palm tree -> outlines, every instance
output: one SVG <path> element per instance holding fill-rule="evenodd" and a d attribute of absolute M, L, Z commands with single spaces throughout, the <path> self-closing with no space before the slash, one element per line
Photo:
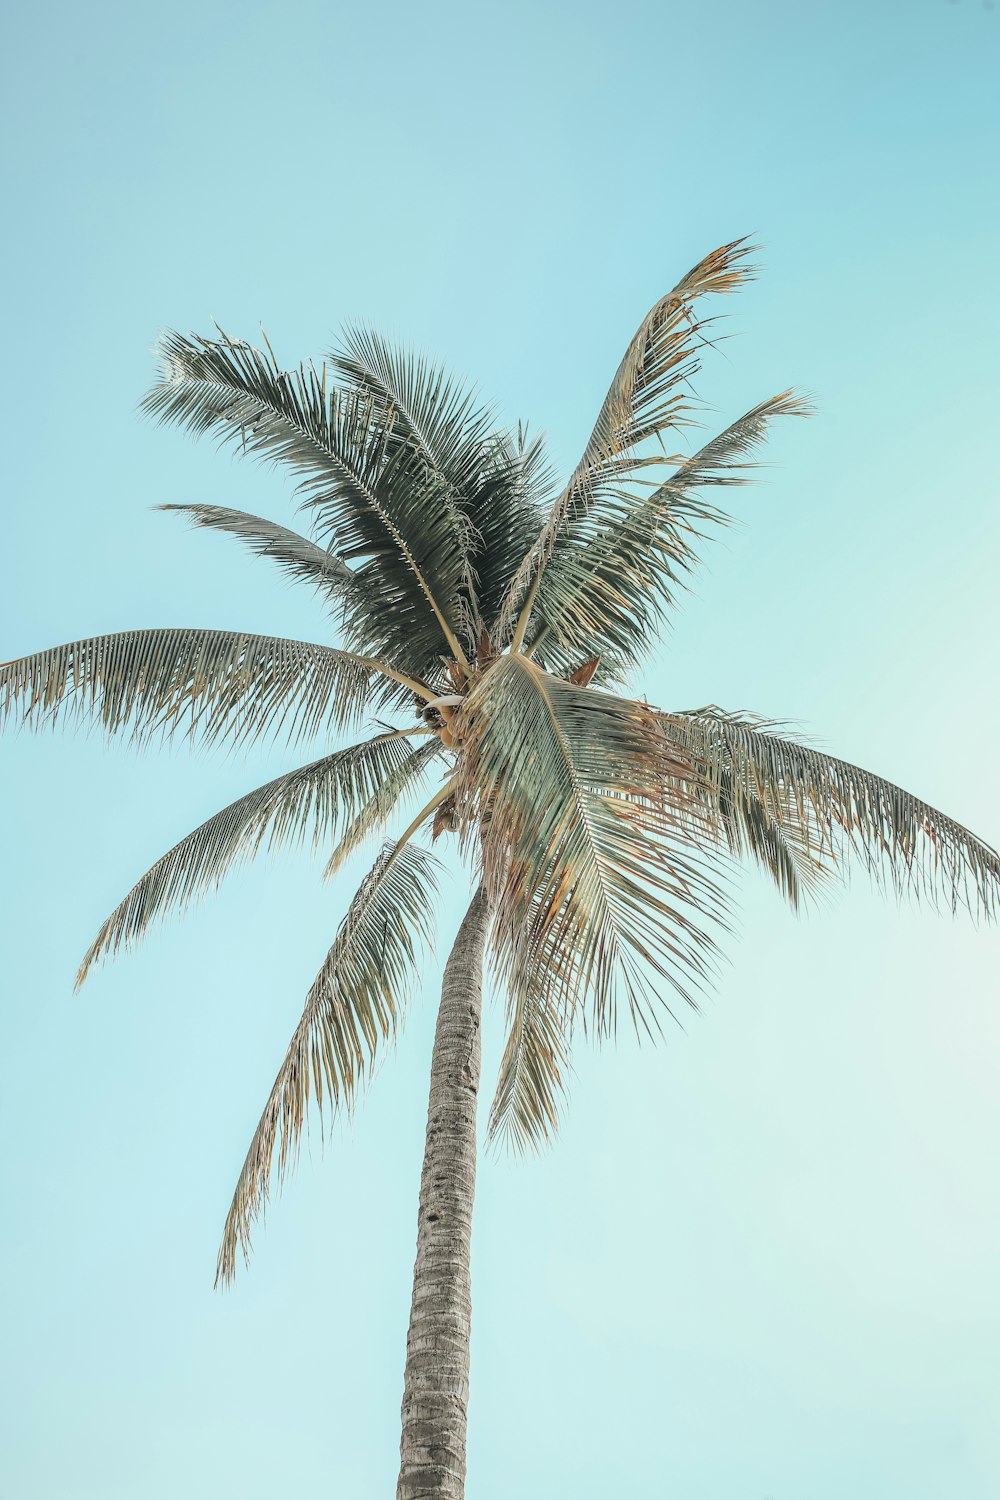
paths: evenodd
<path fill-rule="evenodd" d="M 402 1413 L 400 1500 L 463 1495 L 470 1322 L 469 1252 L 475 1177 L 483 951 L 507 994 L 507 1036 L 487 1136 L 521 1150 L 539 1146 L 555 1132 L 574 1032 L 611 1035 L 622 1013 L 638 1031 L 655 1034 L 673 1002 L 696 1004 L 726 920 L 725 872 L 734 857 L 756 860 L 794 906 L 854 854 L 877 881 L 990 916 L 1000 891 L 1000 857 L 951 819 L 877 776 L 812 749 L 771 722 L 715 708 L 665 712 L 622 688 L 671 609 L 706 531 L 727 519 L 709 495 L 745 480 L 772 418 L 806 411 L 791 391 L 763 402 L 689 456 L 669 455 L 664 438 L 695 422 L 697 405 L 688 393 L 711 332 L 701 299 L 734 291 L 751 275 L 743 240 L 713 251 L 651 309 L 627 348 L 575 471 L 557 490 L 538 438 L 500 426 L 494 413 L 437 367 L 363 330 L 348 332 L 324 365 L 281 369 L 271 350 L 228 338 L 164 337 L 160 377 L 144 401 L 146 413 L 292 469 L 313 538 L 252 515 L 211 505 L 172 506 L 196 525 L 225 531 L 320 593 L 336 621 L 338 646 L 202 629 L 145 630 L 81 640 L 2 666 L 0 712 L 33 725 L 88 716 L 136 741 L 184 736 L 206 743 L 336 739 L 368 717 L 376 730 L 248 793 L 181 840 L 141 878 L 101 927 L 78 973 L 140 938 L 152 922 L 212 887 L 248 855 L 308 836 L 328 850 L 331 874 L 419 796 L 426 799 L 403 832 L 385 841 L 349 907 L 309 994 L 238 1178 L 219 1253 L 217 1281 L 230 1282 L 269 1194 L 293 1161 L 309 1103 L 347 1111 L 399 1023 L 432 922 L 439 866 L 426 841 L 453 834 L 476 889 L 445 968 L 433 1055 Z"/>

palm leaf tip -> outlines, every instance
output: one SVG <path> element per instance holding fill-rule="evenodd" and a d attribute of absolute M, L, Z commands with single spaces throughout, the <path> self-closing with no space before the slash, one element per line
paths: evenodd
<path fill-rule="evenodd" d="M 623 612 L 610 581 L 616 562 L 621 575 L 633 574 L 632 593 L 649 593 L 659 536 L 666 517 L 650 528 L 649 517 L 632 518 L 629 511 L 648 509 L 641 475 L 652 465 L 665 463 L 664 434 L 692 425 L 701 403 L 691 397 L 692 382 L 700 370 L 710 324 L 694 307 L 703 297 L 734 292 L 754 275 L 749 242 L 742 238 L 711 252 L 650 308 L 621 359 L 579 463 L 553 505 L 533 545 L 515 574 L 502 605 L 499 634 L 519 650 L 530 636 L 529 627 L 559 636 L 577 598 L 580 563 L 591 545 L 607 550 L 609 530 L 618 531 L 621 556 L 611 560 L 610 573 L 598 583 L 585 560 L 583 570 L 589 577 L 592 607 L 572 646 L 609 650 L 620 656 L 622 641 L 600 635 L 601 595 L 605 612 Z M 654 439 L 662 447 L 657 457 L 642 456 Z M 648 567 L 637 571 L 634 559 L 644 551 Z M 648 639 L 648 629 L 633 632 Z M 628 487 L 639 484 L 639 496 Z"/>
<path fill-rule="evenodd" d="M 216 889 L 228 873 L 264 850 L 270 852 L 310 840 L 314 848 L 352 826 L 372 798 L 408 764 L 410 731 L 390 731 L 328 755 L 262 785 L 216 813 L 175 845 L 150 868 L 103 923 L 82 962 L 75 982 L 78 991 L 95 963 L 139 942 L 151 925 Z M 428 748 L 438 750 L 436 741 Z"/>
<path fill-rule="evenodd" d="M 540 1150 L 553 1139 L 558 1129 L 560 1107 L 565 1096 L 569 1043 L 563 1024 L 539 975 L 535 974 L 533 983 L 520 986 L 508 1008 L 509 1030 L 490 1113 L 486 1141 L 518 1154 Z"/>
<path fill-rule="evenodd" d="M 750 281 L 756 279 L 760 269 L 753 259 L 763 248 L 752 241 L 752 236 L 748 234 L 718 247 L 707 254 L 681 279 L 671 296 L 680 298 L 714 294 L 719 295 L 731 294 Z"/>
<path fill-rule="evenodd" d="M 295 1157 L 311 1099 L 322 1113 L 325 1107 L 350 1110 L 382 1047 L 396 1032 L 408 994 L 416 982 L 419 951 L 431 941 L 439 862 L 429 851 L 406 840 L 387 844 L 351 902 L 332 947 L 307 996 L 305 1006 L 248 1151 L 225 1224 L 217 1268 L 216 1285 L 232 1282 L 240 1255 L 250 1258 L 252 1225 L 265 1213 L 276 1152 L 278 1185 Z"/>
<path fill-rule="evenodd" d="M 295 580 L 311 584 L 318 589 L 333 603 L 345 603 L 351 597 L 354 573 L 335 552 L 322 547 L 291 529 L 265 518 L 226 507 L 207 504 L 165 504 L 155 507 L 160 511 L 179 514 L 194 527 L 219 531 L 236 537 L 256 556 L 273 561 Z"/>
<path fill-rule="evenodd" d="M 773 830 L 817 868 L 821 879 L 832 864 L 845 864 L 853 855 L 876 883 L 957 911 L 960 907 L 992 920 L 1000 907 L 1000 855 L 963 826 L 919 798 L 875 774 L 776 732 L 777 725 L 747 714 L 730 714 L 713 707 L 687 713 L 662 715 L 665 733 L 681 742 L 699 764 L 695 796 L 703 796 L 720 813 L 725 798 L 743 819 L 757 808 Z"/>

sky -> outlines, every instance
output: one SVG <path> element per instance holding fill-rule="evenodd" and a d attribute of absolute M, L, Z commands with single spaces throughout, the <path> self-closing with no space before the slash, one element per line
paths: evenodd
<path fill-rule="evenodd" d="M 138 418 L 160 329 L 268 336 L 284 362 L 322 354 L 343 322 L 363 319 L 445 359 L 516 419 L 542 427 L 561 466 L 573 465 L 625 344 L 649 305 L 711 247 L 748 233 L 761 244 L 761 278 L 725 308 L 729 338 L 700 381 L 720 424 L 789 384 L 812 393 L 817 416 L 775 430 L 763 483 L 736 495 L 736 525 L 717 541 L 636 688 L 668 708 L 715 703 L 794 720 L 825 748 L 891 777 L 1000 845 L 997 773 L 1000 522 L 995 497 L 1000 9 L 972 0 L 566 4 L 173 3 L 9 6 L 0 43 L 4 287 L 2 659 L 105 630 L 186 623 L 323 638 L 319 606 L 223 537 L 190 532 L 154 505 L 206 500 L 291 520 L 289 482 Z M 684 1496 L 684 1500 L 985 1500 L 1000 1490 L 997 930 L 880 898 L 859 874 L 819 910 L 797 918 L 753 873 L 712 1001 L 653 1047 L 581 1048 L 561 1139 L 541 1159 L 483 1159 L 476 1210 L 469 1500 Z M 279 746 L 241 758 L 184 749 L 137 753 L 90 733 L 0 738 L 2 1051 L 0 1187 L 0 1493 L 22 1500 L 256 1500 L 303 1491 L 362 1499 L 392 1494 L 436 981 L 468 889 L 459 869 L 443 895 L 436 958 L 361 1111 L 311 1142 L 231 1293 L 212 1292 L 216 1246 L 235 1178 L 303 998 L 351 894 L 304 851 L 250 869 L 72 994 L 74 968 L 103 917 L 161 852 L 219 806 L 293 763 Z M 485 1088 L 500 1058 L 502 1007 L 486 1021 Z"/>

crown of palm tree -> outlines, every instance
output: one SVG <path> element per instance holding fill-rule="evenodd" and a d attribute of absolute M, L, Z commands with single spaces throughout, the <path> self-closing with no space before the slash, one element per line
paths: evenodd
<path fill-rule="evenodd" d="M 675 998 L 696 1005 L 725 916 L 725 868 L 732 857 L 756 860 L 794 905 L 853 852 L 879 881 L 991 915 L 1000 889 L 1000 857 L 958 824 L 885 780 L 810 748 L 767 721 L 714 708 L 671 713 L 624 695 L 619 684 L 649 649 L 710 529 L 728 518 L 708 496 L 746 480 L 772 418 L 807 410 L 791 391 L 761 403 L 688 457 L 668 455 L 666 436 L 696 422 L 697 404 L 688 393 L 712 324 L 699 311 L 704 296 L 734 292 L 752 274 L 744 240 L 712 252 L 650 310 L 627 348 L 575 471 L 557 491 L 539 439 L 503 428 L 492 411 L 437 367 L 365 330 L 350 331 L 324 364 L 281 370 L 271 350 L 228 338 L 164 337 L 160 378 L 144 401 L 147 413 L 292 469 L 312 536 L 218 505 L 168 506 L 197 525 L 227 532 L 321 594 L 335 619 L 337 646 L 202 629 L 144 630 L 78 641 L 0 667 L 0 712 L 33 724 L 95 714 L 106 730 L 141 739 L 185 735 L 209 743 L 337 737 L 374 718 L 379 732 L 270 781 L 209 819 L 152 866 L 103 924 L 79 971 L 139 939 L 153 921 L 186 904 L 255 852 L 305 838 L 330 848 L 330 874 L 361 844 L 384 835 L 398 809 L 422 786 L 428 800 L 406 829 L 385 844 L 353 899 L 314 982 L 241 1171 L 219 1254 L 219 1278 L 229 1280 L 266 1200 L 277 1153 L 279 1177 L 293 1159 L 310 1100 L 347 1109 L 399 1021 L 431 928 L 438 863 L 423 841 L 454 831 L 489 895 L 493 968 L 507 990 L 508 1032 L 488 1132 L 527 1148 L 555 1129 L 574 1024 L 607 1035 L 623 1007 L 636 1027 L 654 1031 Z"/>

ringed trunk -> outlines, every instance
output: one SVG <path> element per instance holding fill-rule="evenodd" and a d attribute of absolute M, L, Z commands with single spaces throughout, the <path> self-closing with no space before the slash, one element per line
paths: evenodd
<path fill-rule="evenodd" d="M 482 968 L 489 907 L 481 887 L 466 913 L 445 968 L 433 1050 L 425 1149 L 418 1210 L 417 1245 L 402 1404 L 401 1464 L 396 1500 L 463 1500 L 465 1484 L 471 1314 L 470 1245 L 476 1171 L 476 1109 L 480 1075 Z"/>

